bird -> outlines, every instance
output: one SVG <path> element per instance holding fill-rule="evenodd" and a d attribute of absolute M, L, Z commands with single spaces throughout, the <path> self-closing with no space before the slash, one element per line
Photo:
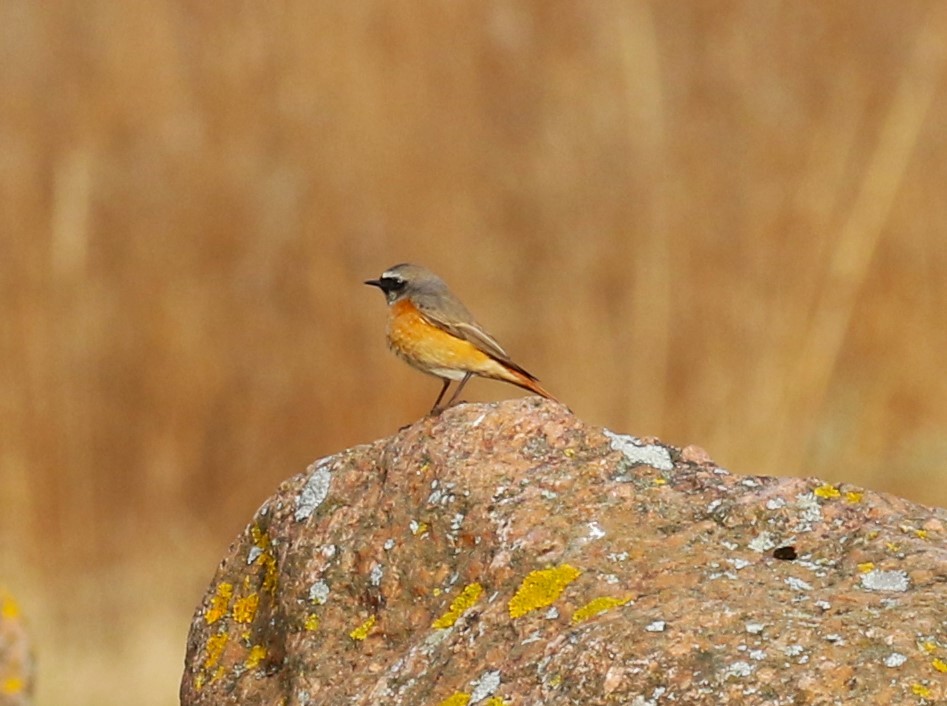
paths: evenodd
<path fill-rule="evenodd" d="M 475 375 L 507 382 L 556 402 L 556 398 L 542 386 L 537 378 L 512 360 L 496 340 L 481 327 L 458 297 L 453 294 L 443 280 L 425 267 L 403 262 L 388 269 L 377 279 L 366 280 L 364 284 L 379 288 L 385 296 L 388 305 L 387 340 L 389 349 L 411 366 L 422 372 L 441 378 L 443 385 L 429 414 L 435 414 L 453 405 L 467 382 Z M 452 381 L 460 381 L 445 407 L 439 406 Z"/>

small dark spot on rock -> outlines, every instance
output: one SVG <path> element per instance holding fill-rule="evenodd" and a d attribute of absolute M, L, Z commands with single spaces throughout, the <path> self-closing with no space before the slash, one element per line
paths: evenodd
<path fill-rule="evenodd" d="M 795 547 L 791 545 L 777 547 L 773 552 L 774 559 L 791 561 L 796 559 L 798 555 Z"/>

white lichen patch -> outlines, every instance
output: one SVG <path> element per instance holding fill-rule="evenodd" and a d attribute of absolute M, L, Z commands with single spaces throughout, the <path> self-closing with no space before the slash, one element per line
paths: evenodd
<path fill-rule="evenodd" d="M 772 511 L 780 509 L 786 506 L 786 502 L 784 498 L 776 497 L 768 500 L 766 504 L 766 508 Z"/>
<path fill-rule="evenodd" d="M 740 570 L 750 565 L 749 561 L 739 558 L 730 559 L 726 560 L 737 570 Z"/>
<path fill-rule="evenodd" d="M 803 646 L 796 644 L 788 645 L 782 649 L 786 656 L 793 657 L 801 655 L 805 652 Z"/>
<path fill-rule="evenodd" d="M 389 538 L 384 542 L 383 547 L 386 551 L 389 551 L 395 547 L 396 543 L 393 538 Z"/>
<path fill-rule="evenodd" d="M 321 605 L 326 603 L 330 592 L 328 584 L 324 580 L 320 580 L 310 585 L 308 597 L 310 602 L 312 603 Z"/>
<path fill-rule="evenodd" d="M 607 554 L 606 557 L 609 561 L 616 562 L 621 562 L 626 561 L 629 557 L 628 551 L 621 551 L 623 552 L 611 553 Z"/>
<path fill-rule="evenodd" d="M 666 621 L 658 620 L 654 621 L 645 627 L 645 630 L 649 632 L 664 632 L 667 625 Z"/>
<path fill-rule="evenodd" d="M 471 693 L 469 704 L 477 703 L 490 696 L 496 691 L 500 684 L 501 680 L 501 674 L 500 670 L 494 670 L 483 673 L 473 685 L 474 687 Z"/>
<path fill-rule="evenodd" d="M 821 522 L 822 518 L 822 509 L 817 497 L 812 493 L 804 493 L 797 496 L 795 505 L 800 511 L 799 519 L 800 523 L 796 529 L 801 532 L 806 531 L 811 531 L 813 523 Z"/>
<path fill-rule="evenodd" d="M 746 661 L 740 660 L 729 665 L 725 672 L 725 677 L 737 677 L 741 678 L 750 676 L 755 670 L 755 666 Z"/>
<path fill-rule="evenodd" d="M 763 531 L 748 543 L 748 548 L 755 552 L 762 553 L 767 551 L 776 547 L 776 543 L 772 539 L 771 534 L 767 531 Z"/>
<path fill-rule="evenodd" d="M 320 460 L 309 466 L 308 470 L 310 474 L 302 489 L 296 499 L 296 510 L 293 517 L 298 522 L 308 519 L 314 511 L 327 497 L 331 481 L 331 474 L 328 467 L 331 462 L 331 457 Z"/>
<path fill-rule="evenodd" d="M 589 539 L 595 540 L 600 539 L 606 536 L 606 531 L 595 521 L 587 522 L 589 530 L 588 535 Z"/>
<path fill-rule="evenodd" d="M 456 513 L 453 517 L 451 521 L 451 530 L 455 532 L 459 530 L 465 518 L 465 516 L 461 513 Z"/>
<path fill-rule="evenodd" d="M 812 585 L 803 580 L 795 577 L 789 577 L 785 579 L 785 583 L 795 590 L 808 591 L 812 589 Z"/>
<path fill-rule="evenodd" d="M 376 563 L 373 566 L 370 572 L 370 582 L 372 586 L 379 586 L 383 577 L 384 573 L 384 569 L 381 565 Z"/>
<path fill-rule="evenodd" d="M 637 438 L 626 435 L 616 434 L 606 429 L 603 433 L 609 438 L 611 448 L 621 452 L 629 463 L 636 465 L 647 465 L 660 470 L 669 471 L 673 469 L 673 463 L 669 451 L 665 447 L 654 444 L 644 444 Z"/>
<path fill-rule="evenodd" d="M 885 658 L 884 663 L 887 668 L 894 668 L 902 666 L 907 661 L 907 657 L 901 653 L 893 652 Z"/>
<path fill-rule="evenodd" d="M 867 590 L 878 591 L 903 592 L 907 591 L 910 586 L 910 582 L 907 575 L 904 571 L 896 570 L 880 570 L 876 569 L 868 572 L 861 576 L 861 586 Z"/>
<path fill-rule="evenodd" d="M 247 566 L 252 565 L 263 552 L 264 551 L 262 547 L 253 544 L 248 553 L 247 560 Z"/>
<path fill-rule="evenodd" d="M 765 624 L 755 622 L 745 623 L 745 628 L 746 632 L 756 635 L 761 634 L 765 628 Z"/>

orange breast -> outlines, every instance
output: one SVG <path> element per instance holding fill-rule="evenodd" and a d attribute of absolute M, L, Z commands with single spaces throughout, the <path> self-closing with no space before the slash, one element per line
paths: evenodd
<path fill-rule="evenodd" d="M 459 338 L 429 323 L 409 300 L 401 300 L 390 306 L 387 331 L 389 347 L 404 360 L 414 367 L 428 373 L 451 379 L 460 379 L 466 371 L 489 376 L 503 375 L 505 368 L 467 341 Z"/>

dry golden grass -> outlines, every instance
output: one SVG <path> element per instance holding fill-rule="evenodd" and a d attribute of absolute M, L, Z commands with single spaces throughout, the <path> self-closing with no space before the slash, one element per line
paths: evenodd
<path fill-rule="evenodd" d="M 40 668 L 39 704 L 174 704 L 189 617 L 228 542 L 277 483 L 318 456 L 388 433 L 426 410 L 439 386 L 396 361 L 383 347 L 383 301 L 359 282 L 398 261 L 417 260 L 440 272 L 509 351 L 585 419 L 619 430 L 702 446 L 737 472 L 812 474 L 947 505 L 947 379 L 943 372 L 947 339 L 947 79 L 947 6 L 939 2 L 549 2 L 545 0 L 436 2 L 44 3 L 0 2 L 0 498 L 0 579 L 17 592 L 35 627 Z M 477 381 L 468 389 L 472 400 L 518 394 L 512 388 Z"/>

